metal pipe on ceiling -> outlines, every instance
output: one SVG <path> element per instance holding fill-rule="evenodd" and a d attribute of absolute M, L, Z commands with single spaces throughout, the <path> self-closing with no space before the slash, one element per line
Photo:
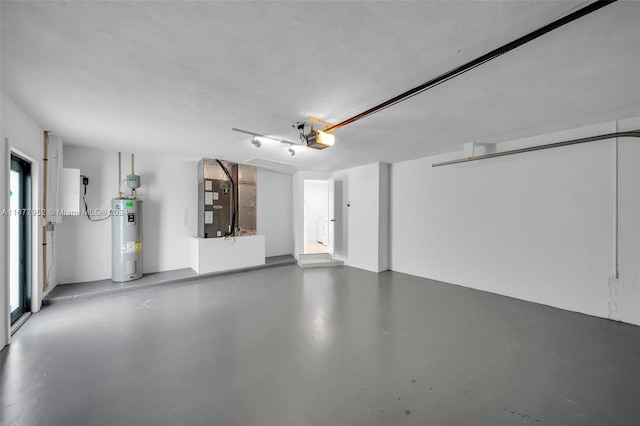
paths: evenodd
<path fill-rule="evenodd" d="M 523 153 L 559 147 L 578 144 L 595 141 L 624 137 L 631 137 L 640 138 L 640 129 L 623 132 L 618 132 L 583 138 L 576 139 L 553 143 L 518 149 L 470 157 L 442 162 L 432 164 L 432 167 L 437 167 L 474 161 L 510 155 Z"/>
<path fill-rule="evenodd" d="M 619 225 L 619 140 L 616 138 L 614 145 L 614 266 L 614 278 L 619 279 L 619 270 L 618 266 L 619 260 L 619 239 L 618 235 Z M 616 121 L 616 131 L 618 131 L 618 121 Z"/>
<path fill-rule="evenodd" d="M 446 72 L 418 86 L 404 92 L 365 111 L 334 125 L 327 127 L 324 132 L 331 132 L 403 101 L 445 82 L 506 53 L 540 37 L 545 34 L 615 2 L 616 0 L 599 0 L 542 27 L 473 60 Z"/>
<path fill-rule="evenodd" d="M 121 173 L 122 175 L 121 166 L 121 152 L 118 152 L 118 199 L 122 199 L 121 182 L 122 184 Z"/>

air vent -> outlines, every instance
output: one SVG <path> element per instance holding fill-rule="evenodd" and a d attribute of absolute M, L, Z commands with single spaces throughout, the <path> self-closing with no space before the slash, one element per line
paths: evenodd
<path fill-rule="evenodd" d="M 293 174 L 299 170 L 297 166 L 289 164 L 266 159 L 262 158 L 254 157 L 244 163 L 255 165 L 261 168 L 287 174 Z"/>

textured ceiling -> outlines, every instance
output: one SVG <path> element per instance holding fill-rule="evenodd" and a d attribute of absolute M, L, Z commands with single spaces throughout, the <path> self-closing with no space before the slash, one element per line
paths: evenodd
<path fill-rule="evenodd" d="M 68 144 L 147 152 L 159 152 L 191 158 L 216 157 L 244 163 L 254 157 L 312 170 L 336 170 L 376 161 L 393 162 L 454 150 L 469 141 L 490 142 L 640 114 L 640 2 L 617 2 L 446 83 L 391 108 L 335 131 L 336 146 L 321 152 L 301 147 L 295 157 L 288 156 L 285 144 L 265 142 L 259 150 L 250 145 L 248 136 L 230 130 L 234 127 L 297 141 L 294 123 L 311 115 L 335 123 L 430 79 L 548 23 L 586 4 L 572 1 L 504 2 L 236 2 L 1 2 L 2 89 L 49 130 L 59 134 Z"/>

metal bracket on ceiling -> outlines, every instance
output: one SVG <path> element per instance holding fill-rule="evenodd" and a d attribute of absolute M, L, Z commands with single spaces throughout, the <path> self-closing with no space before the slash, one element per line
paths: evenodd
<path fill-rule="evenodd" d="M 481 155 L 492 154 L 496 152 L 496 145 L 497 144 L 493 143 L 468 142 L 463 145 L 463 152 L 466 157 L 475 157 L 477 152 L 480 147 L 481 150 Z"/>
<path fill-rule="evenodd" d="M 312 116 L 310 116 L 310 129 L 312 133 L 314 129 L 314 123 L 318 123 L 324 125 L 327 130 L 335 125 L 333 124 L 325 121 Z M 325 132 L 329 133 L 332 130 L 327 131 L 326 129 Z"/>

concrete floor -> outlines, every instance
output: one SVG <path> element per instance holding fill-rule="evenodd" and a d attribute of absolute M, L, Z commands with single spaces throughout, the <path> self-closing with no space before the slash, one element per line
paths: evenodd
<path fill-rule="evenodd" d="M 57 285 L 43 300 L 44 305 L 81 299 L 102 296 L 109 294 L 129 292 L 169 285 L 235 273 L 279 266 L 297 264 L 296 259 L 291 255 L 267 257 L 264 264 L 245 268 L 211 273 L 197 274 L 193 269 L 189 268 L 144 274 L 140 279 L 119 283 L 115 283 L 110 279 L 86 282 Z"/>
<path fill-rule="evenodd" d="M 301 269 L 296 266 L 283 266 L 127 293 L 49 305 L 35 315 L 15 334 L 12 344 L 0 353 L 2 410 L 0 424 L 90 425 L 94 424 L 135 425 L 243 424 L 276 425 L 636 425 L 640 424 L 640 328 L 393 272 L 376 274 L 348 267 Z"/>

